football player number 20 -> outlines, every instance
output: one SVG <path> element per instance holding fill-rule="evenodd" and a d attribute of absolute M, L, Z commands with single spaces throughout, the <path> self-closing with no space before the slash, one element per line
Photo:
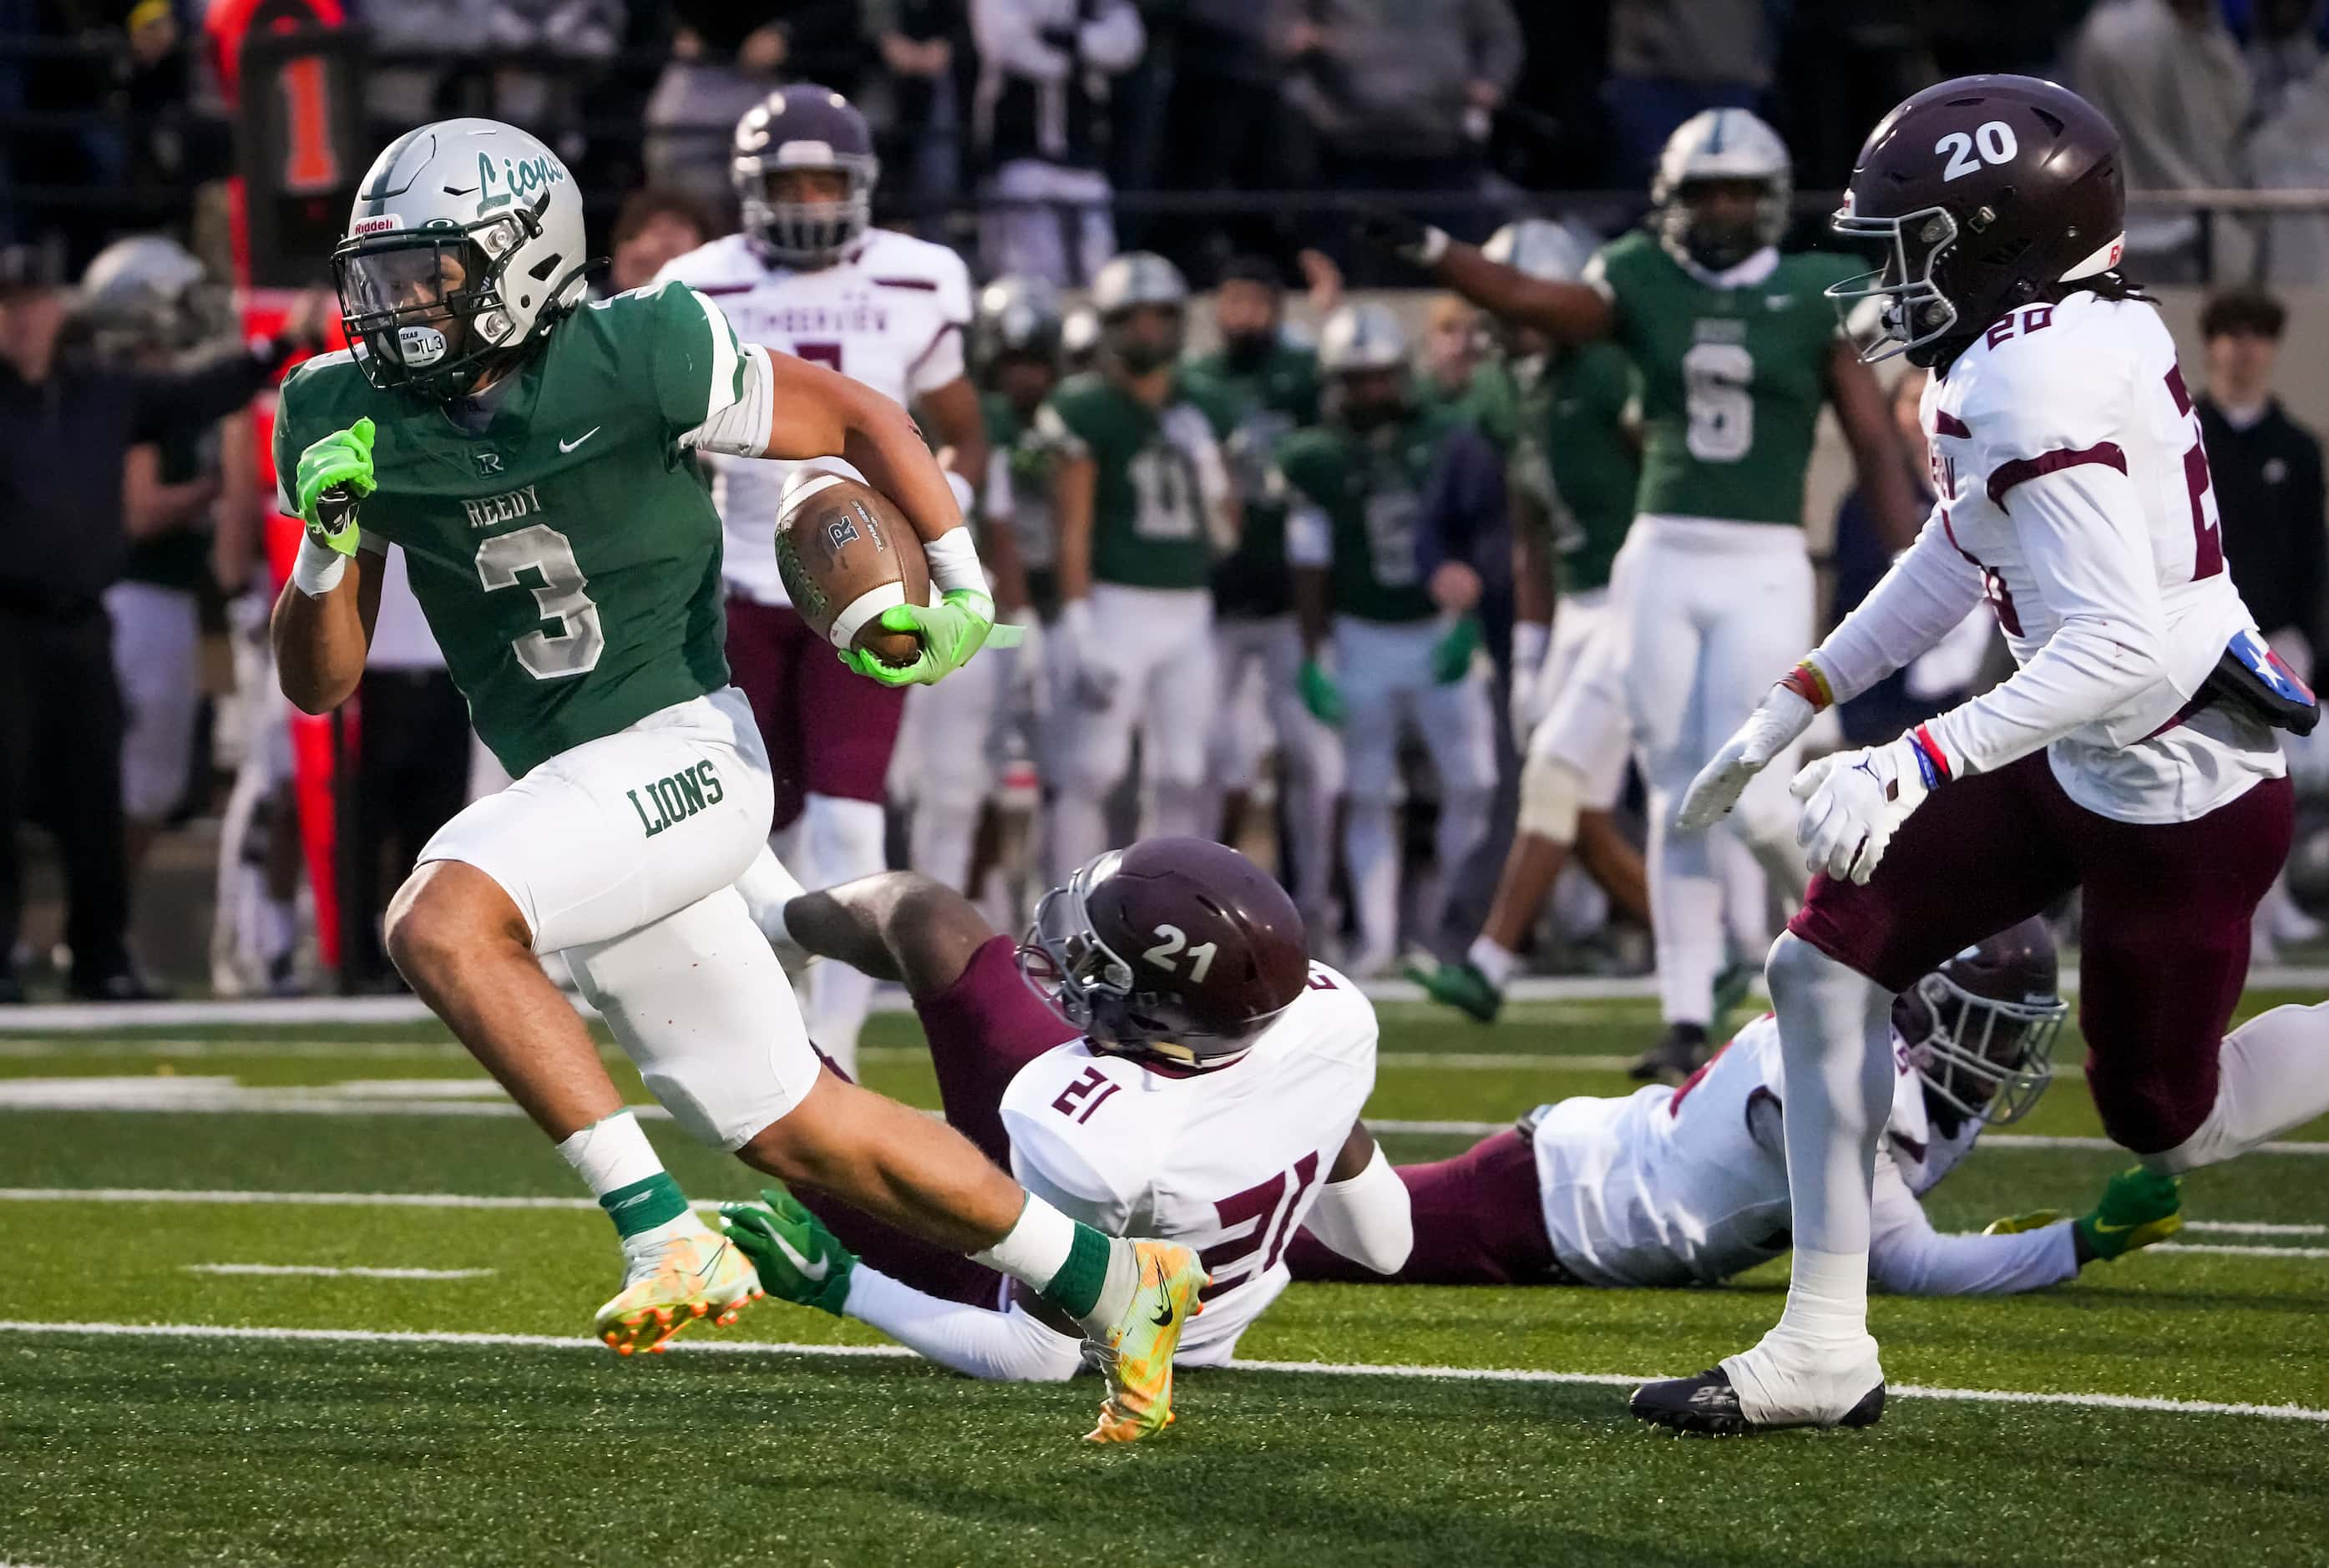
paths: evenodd
<path fill-rule="evenodd" d="M 1753 443 L 1754 404 L 1750 390 L 1755 366 L 1749 348 L 1740 343 L 1700 343 L 1688 351 L 1682 359 L 1687 418 L 1686 446 L 1692 455 L 1702 462 L 1729 463 L 1746 457 Z"/>
<path fill-rule="evenodd" d="M 542 623 L 554 623 L 520 635 L 511 647 L 521 664 L 537 680 L 562 679 L 584 673 L 595 667 L 606 645 L 599 611 L 585 591 L 589 583 L 565 535 L 545 525 L 538 524 L 486 540 L 476 551 L 476 568 L 486 592 L 521 587 L 529 587 Z M 537 583 L 525 582 L 526 573 L 535 574 Z"/>

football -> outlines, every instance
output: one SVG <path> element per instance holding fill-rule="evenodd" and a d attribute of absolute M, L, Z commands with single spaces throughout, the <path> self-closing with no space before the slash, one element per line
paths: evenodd
<path fill-rule="evenodd" d="M 829 472 L 804 469 L 787 484 L 776 526 L 775 549 L 782 580 L 795 608 L 813 630 L 839 648 L 855 648 L 894 666 L 910 663 L 920 652 L 917 634 L 884 630 L 879 624 L 882 611 L 900 604 L 929 605 L 929 570 L 919 539 L 894 502 L 864 483 Z"/>

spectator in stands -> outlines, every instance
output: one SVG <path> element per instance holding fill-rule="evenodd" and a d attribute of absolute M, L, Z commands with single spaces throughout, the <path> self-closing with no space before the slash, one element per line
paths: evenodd
<path fill-rule="evenodd" d="M 1522 34 L 1507 0 L 1447 0 L 1432 6 L 1388 0 L 1269 0 L 1268 29 L 1273 47 L 1288 71 L 1286 97 L 1316 136 L 1323 183 L 1342 190 L 1415 192 L 1442 198 L 1430 211 L 1435 222 L 1454 234 L 1477 239 L 1485 232 L 1485 214 L 1476 208 L 1450 207 L 1446 199 L 1476 193 L 1492 117 L 1509 91 L 1522 66 Z"/>
<path fill-rule="evenodd" d="M 610 260 L 599 286 L 603 296 L 619 293 L 648 285 L 666 262 L 700 247 L 725 231 L 712 207 L 686 192 L 650 186 L 631 192 L 622 202 L 611 234 Z"/>
<path fill-rule="evenodd" d="M 2309 429 L 2290 418 L 2272 390 L 2286 312 L 2279 299 L 2259 290 L 2239 289 L 2217 294 L 2207 302 L 2202 316 L 2208 387 L 2196 401 L 2221 519 L 2223 556 L 2235 584 L 2275 650 L 2309 681 L 2315 665 L 2324 629 L 2324 593 L 2329 589 L 2329 524 L 2325 524 L 2322 443 Z"/>
<path fill-rule="evenodd" d="M 2320 37 L 2324 0 L 2258 0 L 2242 48 L 2252 82 L 2251 117 L 2259 122 L 2277 113 L 2289 89 L 2311 76 L 2324 58 Z"/>
<path fill-rule="evenodd" d="M 677 23 L 670 59 L 646 105 L 646 164 L 651 183 L 688 192 L 725 210 L 731 200 L 727 162 L 736 124 L 745 112 L 786 81 L 815 81 L 853 97 L 875 61 L 874 46 L 865 33 L 857 0 L 675 0 L 670 8 Z"/>
<path fill-rule="evenodd" d="M 1773 80 L 1777 47 L 1771 0 L 1615 0 L 1610 8 L 1609 72 L 1603 93 L 1611 115 L 1617 164 L 1610 183 L 1627 190 L 1646 186 L 1658 155 L 1674 129 L 1698 112 L 1713 108 L 1754 108 Z"/>
<path fill-rule="evenodd" d="M 393 58 L 375 64 L 366 78 L 367 109 L 373 118 L 402 128 L 449 115 L 483 115 L 526 126 L 573 161 L 580 153 L 581 90 L 588 76 L 577 65 L 610 60 L 625 30 L 624 0 L 364 0 L 357 8 L 373 48 Z"/>
<path fill-rule="evenodd" d="M 2245 183 L 2239 141 L 2251 108 L 2249 69 L 2211 0 L 2105 0 L 2089 15 L 2070 47 L 2066 82 L 2107 115 L 2121 133 L 2127 186 L 2133 191 L 2233 187 Z M 2209 222 L 2192 211 L 2133 209 L 2127 216 L 2127 249 L 2134 275 L 2148 282 L 2198 282 L 2216 268 L 2237 272 L 2248 258 L 2244 232 L 2228 219 Z"/>
<path fill-rule="evenodd" d="M 2257 289 L 2233 289 L 2210 297 L 2201 316 L 2208 385 L 2196 402 L 2218 509 L 2226 568 L 2274 651 L 2303 678 L 2313 680 L 2319 667 L 2329 589 L 2329 523 L 2324 522 L 2324 449 L 2313 432 L 2289 417 L 2272 390 L 2287 312 L 2278 298 Z M 2280 943 L 2316 941 L 2324 929 L 2289 897 L 2285 872 L 2258 906 L 2252 926 L 2252 958 L 2268 963 Z"/>
<path fill-rule="evenodd" d="M 985 174 L 980 244 L 982 264 L 988 273 L 1040 277 L 1063 287 L 1086 285 L 1116 250 L 1111 185 L 1104 171 L 1111 126 L 1109 82 L 1136 65 L 1146 42 L 1144 23 L 1129 0 L 970 0 L 970 19 L 981 69 L 972 110 L 973 142 Z"/>
<path fill-rule="evenodd" d="M 1165 139 L 1173 153 L 1159 172 L 1159 185 L 1173 191 L 1215 192 L 1284 189 L 1295 181 L 1286 141 L 1278 67 L 1268 52 L 1266 8 L 1252 0 L 1184 0 L 1173 23 L 1173 79 L 1166 110 Z M 1203 276 L 1223 253 L 1268 250 L 1285 237 L 1278 213 L 1227 214 L 1226 221 L 1202 217 L 1159 224 L 1151 243 L 1194 276 Z"/>
<path fill-rule="evenodd" d="M 868 119 L 885 175 L 875 192 L 875 222 L 910 224 L 923 238 L 944 242 L 944 208 L 961 192 L 963 108 L 970 94 L 966 67 L 972 57 L 963 0 L 864 0 L 865 26 L 878 47 L 882 70 L 870 77 L 855 104 Z"/>
<path fill-rule="evenodd" d="M 287 357 L 273 344 L 235 348 L 191 370 L 163 374 L 118 369 L 57 352 L 71 302 L 55 246 L 0 249 L 0 1000 L 22 1000 L 22 983 L 12 969 L 22 900 L 14 829 L 26 820 L 42 821 L 58 840 L 65 869 L 73 994 L 92 999 L 140 1000 L 156 994 L 131 964 L 120 772 L 123 718 L 103 594 L 120 577 L 133 527 L 143 531 L 148 518 L 127 512 L 124 478 L 132 447 L 195 436 L 247 403 Z"/>

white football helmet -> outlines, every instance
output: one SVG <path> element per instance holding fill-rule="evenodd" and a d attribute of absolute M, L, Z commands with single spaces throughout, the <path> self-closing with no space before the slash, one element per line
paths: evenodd
<path fill-rule="evenodd" d="M 1596 241 L 1570 225 L 1547 219 L 1532 217 L 1518 220 L 1501 228 L 1481 247 L 1484 256 L 1539 280 L 1573 282 L 1580 277 L 1596 248 Z"/>
<path fill-rule="evenodd" d="M 144 352 L 177 352 L 233 332 L 234 322 L 226 291 L 210 284 L 202 263 L 184 247 L 165 235 L 131 236 L 107 246 L 90 263 L 82 277 L 73 313 L 99 355 L 114 360 Z"/>
<path fill-rule="evenodd" d="M 1391 307 L 1376 300 L 1343 305 L 1325 320 L 1319 337 L 1318 363 L 1323 373 L 1336 376 L 1403 368 L 1409 360 L 1410 343 L 1403 322 Z"/>
<path fill-rule="evenodd" d="M 1117 255 L 1103 266 L 1094 278 L 1089 301 L 1099 317 L 1103 349 L 1136 373 L 1144 373 L 1180 355 L 1188 291 L 1183 275 L 1170 260 L 1152 251 L 1130 251 Z M 1130 332 L 1125 318 L 1142 306 L 1157 306 L 1170 311 L 1174 325 L 1164 339 L 1150 339 Z"/>
<path fill-rule="evenodd" d="M 365 374 L 375 387 L 409 386 L 436 398 L 464 394 L 489 358 L 537 339 L 585 296 L 587 257 L 581 198 L 562 162 L 544 144 L 517 127 L 483 118 L 456 118 L 420 127 L 389 146 L 363 177 L 345 237 L 332 255 L 344 327 Z"/>
<path fill-rule="evenodd" d="M 1791 154 L 1775 130 L 1750 111 L 1739 108 L 1715 108 L 1699 112 L 1673 131 L 1661 154 L 1650 190 L 1658 231 L 1669 249 L 1709 269 L 1718 271 L 1738 264 L 1762 246 L 1776 245 L 1786 232 L 1792 193 Z M 1688 187 L 1700 182 L 1751 181 L 1763 186 L 1751 223 L 1742 227 L 1711 223 L 1693 213 Z"/>

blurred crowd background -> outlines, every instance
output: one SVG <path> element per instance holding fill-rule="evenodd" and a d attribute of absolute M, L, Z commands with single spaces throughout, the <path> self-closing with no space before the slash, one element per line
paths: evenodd
<path fill-rule="evenodd" d="M 1200 292 L 1257 280 L 1272 325 L 1298 347 L 1318 308 L 1377 288 L 1415 289 L 1401 264 L 1353 244 L 1354 202 L 1392 204 L 1478 240 L 1514 216 L 1535 212 L 1609 237 L 1640 221 L 1656 152 L 1674 127 L 1708 108 L 1752 108 L 1785 137 L 1794 159 L 1796 245 L 1823 242 L 1823 223 L 1866 129 L 1898 99 L 1931 81 L 1979 69 L 2045 74 L 2089 96 L 2121 127 L 2134 202 L 2129 268 L 2166 295 L 2187 343 L 2187 366 L 2216 389 L 2208 436 L 2234 575 L 2277 642 L 2310 650 L 2324 634 L 2324 537 L 2319 446 L 2310 432 L 2329 417 L 2313 290 L 2329 280 L 2329 0 L 300 0 L 344 27 L 368 152 L 418 122 L 460 113 L 508 118 L 552 142 L 573 170 L 586 202 L 604 288 L 645 284 L 671 258 L 734 229 L 727 152 L 737 117 L 778 85 L 813 80 L 846 94 L 872 122 L 882 167 L 875 221 L 954 247 L 976 277 L 1047 277 L 1074 299 L 1111 255 L 1141 249 L 1174 261 Z M 240 258 L 233 184 L 248 131 L 234 50 L 286 9 L 277 0 L 0 0 L 0 998 L 390 989 L 377 910 L 413 852 L 491 769 L 472 766 L 465 714 L 416 613 L 384 623 L 364 689 L 362 761 L 319 803 L 338 815 L 339 870 L 320 909 L 286 757 L 302 744 L 349 747 L 342 729 L 303 741 L 256 692 L 251 656 L 274 583 L 248 421 L 231 412 L 310 339 L 326 298 L 250 309 L 253 269 L 269 282 L 325 285 L 325 251 Z M 1489 323 L 1451 296 L 1399 299 L 1414 328 L 1414 376 L 1460 391 L 1498 352 Z M 1532 961 L 1567 971 L 1638 970 L 1647 947 L 1621 915 L 1589 895 L 1558 900 Z M 1814 536 L 1832 615 L 1863 594 L 1886 564 L 1841 484 L 1815 485 Z M 1466 891 L 1466 873 L 1435 862 L 1428 767 L 1414 768 L 1402 848 L 1419 875 L 1454 885 L 1445 931 L 1417 920 L 1405 941 L 1459 952 L 1487 886 Z M 1956 662 L 1873 693 L 1854 723 L 1884 739 L 1904 715 L 1996 678 L 1998 650 L 1974 634 Z M 2258 934 L 2302 952 L 2329 911 L 2329 829 L 2315 800 L 2301 839 L 2294 895 Z M 1497 818 L 1469 881 L 1490 880 L 1510 831 L 1515 759 L 1500 718 Z M 1223 827 L 1274 838 L 1268 777 Z M 1044 782 L 1020 765 L 998 802 L 1038 812 Z M 1191 307 L 1192 352 L 1220 338 L 1210 297 Z"/>

